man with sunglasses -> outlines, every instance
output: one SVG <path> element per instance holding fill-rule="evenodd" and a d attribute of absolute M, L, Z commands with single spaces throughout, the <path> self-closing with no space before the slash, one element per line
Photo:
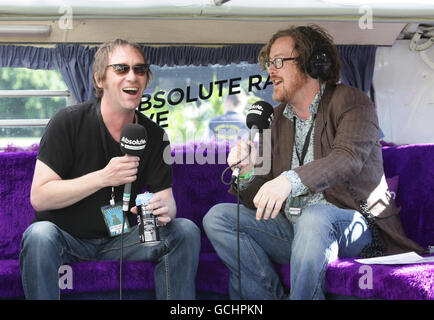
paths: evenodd
<path fill-rule="evenodd" d="M 101 46 L 95 54 L 93 78 L 96 98 L 78 105 L 67 107 L 56 113 L 50 121 L 41 140 L 31 190 L 31 203 L 35 210 L 35 220 L 24 233 L 20 258 L 20 265 L 25 296 L 29 299 L 59 299 L 58 270 L 61 265 L 79 261 L 102 260 L 116 260 L 120 258 L 120 235 L 111 232 L 108 213 L 119 212 L 125 183 L 132 183 L 130 207 L 133 207 L 126 220 L 126 232 L 123 237 L 123 259 L 157 262 L 154 274 L 156 299 L 195 299 L 195 281 L 200 249 L 200 230 L 191 220 L 176 218 L 176 206 L 172 191 L 172 168 L 163 161 L 163 152 L 169 144 L 163 129 L 148 118 L 136 111 L 144 90 L 152 78 L 152 74 L 143 52 L 137 44 L 118 39 Z M 137 194 L 141 193 L 144 187 L 154 195 L 148 207 L 157 217 L 162 242 L 152 247 L 140 244 L 138 230 L 133 213 L 138 213 L 134 203 Z M 128 123 L 136 123 L 145 127 L 148 137 L 144 153 L 140 158 L 122 154 L 119 143 L 122 130 Z"/>
<path fill-rule="evenodd" d="M 339 257 L 370 256 L 422 250 L 416 243 L 406 237 L 397 214 L 398 210 L 388 190 L 383 170 L 378 121 L 375 109 L 369 98 L 360 90 L 338 83 L 340 74 L 340 61 L 331 37 L 320 27 L 313 25 L 288 28 L 275 33 L 259 54 L 259 60 L 263 68 L 267 70 L 273 83 L 273 99 L 280 103 L 274 110 L 274 118 L 271 129 L 271 171 L 265 175 L 255 175 L 254 150 L 249 158 L 247 144 L 240 141 L 230 152 L 227 162 L 240 168 L 240 184 L 232 186 L 230 192 L 236 196 L 238 188 L 242 205 L 240 209 L 240 250 L 238 259 L 236 230 L 236 204 L 219 204 L 210 209 L 203 221 L 205 232 L 222 260 L 230 268 L 230 297 L 234 299 L 284 299 L 288 298 L 274 265 L 290 263 L 290 299 L 326 299 L 325 277 L 328 264 Z M 240 163 L 240 159 L 248 159 Z"/>

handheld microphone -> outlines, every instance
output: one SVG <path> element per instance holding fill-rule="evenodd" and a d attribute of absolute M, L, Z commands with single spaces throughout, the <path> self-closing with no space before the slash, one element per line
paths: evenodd
<path fill-rule="evenodd" d="M 131 123 L 126 125 L 123 129 L 121 133 L 120 143 L 120 147 L 123 154 L 126 154 L 139 157 L 142 155 L 144 150 L 146 146 L 147 138 L 147 134 L 146 130 L 142 125 Z M 123 199 L 123 205 L 122 210 L 126 213 L 129 209 L 129 205 L 131 193 L 131 183 L 127 183 L 124 188 Z"/>
<path fill-rule="evenodd" d="M 268 103 L 263 101 L 256 102 L 249 108 L 246 119 L 246 123 L 247 127 L 251 130 L 249 136 L 249 152 L 247 156 L 249 158 L 251 151 L 251 144 L 254 139 L 256 132 L 269 128 L 273 120 L 274 116 L 274 110 L 272 106 Z M 240 190 L 237 186 L 237 222 L 236 226 L 237 234 L 237 248 L 238 256 L 237 254 L 238 272 L 238 285 L 239 295 L 240 299 L 243 299 L 242 294 L 241 285 L 240 240 L 239 234 L 240 226 Z M 223 176 L 227 170 L 233 166 L 233 165 L 227 168 L 226 168 L 222 175 L 221 179 L 224 184 L 229 185 L 233 184 L 239 178 L 240 169 L 238 166 L 234 169 L 232 175 L 230 184 L 223 182 Z M 243 159 L 234 165 L 240 164 Z"/>
<path fill-rule="evenodd" d="M 246 126 L 250 129 L 249 140 L 249 154 L 250 156 L 251 143 L 254 139 L 257 132 L 269 128 L 273 120 L 274 116 L 273 107 L 268 103 L 264 101 L 258 101 L 253 104 L 249 109 L 246 118 Z M 240 168 L 236 167 L 233 172 L 231 180 L 233 182 L 239 177 Z"/>
<path fill-rule="evenodd" d="M 139 157 L 141 156 L 146 146 L 147 138 L 148 140 L 146 129 L 142 126 L 138 124 L 132 123 L 128 124 L 122 129 L 120 141 L 120 148 L 123 154 L 126 154 Z M 123 216 L 121 237 L 120 254 L 119 282 L 120 292 L 120 300 L 122 300 L 122 273 L 123 251 L 123 241 L 124 225 L 125 217 L 129 209 L 129 205 L 131 194 L 131 183 L 127 183 L 124 187 L 123 200 L 123 207 L 122 205 Z"/>
<path fill-rule="evenodd" d="M 249 129 L 258 130 L 268 129 L 272 122 L 274 117 L 273 108 L 270 104 L 264 101 L 256 102 L 249 108 L 246 119 L 246 124 Z"/>

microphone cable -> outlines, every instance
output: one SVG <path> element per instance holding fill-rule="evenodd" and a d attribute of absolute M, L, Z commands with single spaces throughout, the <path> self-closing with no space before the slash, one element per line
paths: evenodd
<path fill-rule="evenodd" d="M 146 146 L 147 133 L 145 127 L 141 126 L 136 120 L 136 112 L 134 111 L 133 119 L 132 123 L 128 124 L 122 129 L 120 142 L 120 146 L 122 153 L 127 154 L 131 154 L 136 156 L 141 157 L 143 150 Z M 125 184 L 124 189 L 122 209 L 122 226 L 120 238 L 120 260 L 119 271 L 119 299 L 122 300 L 122 277 L 123 255 L 123 240 L 125 224 L 125 221 L 128 217 L 129 206 L 131 191 L 131 187 L 132 183 L 128 183 L 130 184 Z M 138 141 L 140 148 L 137 148 L 137 145 L 132 148 L 127 144 L 130 142 L 125 142 L 122 144 L 124 137 Z"/>
<path fill-rule="evenodd" d="M 224 176 L 227 171 L 232 168 L 235 167 L 250 156 L 250 153 L 251 149 L 249 146 L 249 153 L 244 158 L 240 160 L 236 163 L 226 168 L 222 173 L 221 177 L 221 181 L 224 185 L 229 186 L 236 181 L 237 188 L 237 218 L 236 223 L 237 245 L 237 257 L 238 279 L 238 288 L 240 300 L 243 300 L 241 286 L 241 277 L 240 256 L 240 235 L 239 237 L 240 229 L 240 197 L 239 182 L 240 184 L 239 174 L 237 175 L 235 180 L 231 180 L 229 183 L 225 181 L 224 180 Z"/>
<path fill-rule="evenodd" d="M 251 149 L 254 139 L 256 133 L 253 133 L 252 130 L 259 130 L 268 129 L 274 117 L 274 109 L 270 104 L 264 101 L 256 101 L 250 108 L 246 117 L 246 125 L 251 130 L 250 132 L 248 148 L 248 154 L 242 159 L 224 170 L 221 176 L 221 180 L 223 184 L 228 186 L 234 184 L 237 186 L 237 235 L 237 246 L 238 254 L 237 258 L 238 268 L 238 287 L 240 300 L 243 300 L 241 286 L 241 277 L 240 254 L 240 238 L 239 234 L 240 220 L 240 179 L 239 174 L 240 168 L 236 166 L 246 159 L 250 157 L 251 153 Z M 231 168 L 236 167 L 229 183 L 224 181 L 224 174 Z M 253 164 L 253 170 L 255 165 Z"/>
<path fill-rule="evenodd" d="M 122 274 L 123 256 L 123 239 L 125 222 L 125 218 L 127 214 L 127 212 L 123 211 L 122 218 L 122 228 L 120 238 L 120 255 L 119 282 L 119 286 L 120 290 L 119 295 L 119 300 L 122 300 Z"/>

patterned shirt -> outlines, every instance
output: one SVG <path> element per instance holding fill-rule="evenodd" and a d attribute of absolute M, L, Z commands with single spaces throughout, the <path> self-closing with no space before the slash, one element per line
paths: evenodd
<path fill-rule="evenodd" d="M 304 161 L 304 165 L 314 160 L 313 154 L 314 146 L 314 118 L 318 111 L 321 98 L 325 88 L 325 83 L 323 83 L 320 90 L 309 107 L 311 115 L 307 120 L 301 119 L 289 103 L 282 114 L 291 121 L 294 121 L 294 116 L 296 119 L 296 134 L 294 138 L 294 143 L 291 168 L 296 168 L 300 166 L 297 154 L 301 155 L 305 140 L 311 126 L 313 126 L 309 143 Z M 314 204 L 326 204 L 334 206 L 326 200 L 322 192 L 319 193 L 309 194 L 308 188 L 302 183 L 297 173 L 293 169 L 282 173 L 290 182 L 292 186 L 291 193 L 286 202 L 286 205 L 284 209 L 285 214 L 292 223 L 296 222 L 298 215 L 290 215 L 290 207 L 300 207 L 301 209 Z"/>
<path fill-rule="evenodd" d="M 322 95 L 325 89 L 325 83 L 323 83 L 318 93 L 309 107 L 311 115 L 307 120 L 301 119 L 290 104 L 287 104 L 284 110 L 283 115 L 291 121 L 294 121 L 294 116 L 296 119 L 296 130 L 295 141 L 293 149 L 291 168 L 296 168 L 300 166 L 296 150 L 296 149 L 301 156 L 305 140 L 311 126 L 313 126 L 309 143 L 304 161 L 304 165 L 314 160 L 313 152 L 314 148 L 314 116 L 317 114 Z M 314 204 L 325 204 L 335 206 L 326 200 L 322 192 L 318 193 L 310 194 L 308 188 L 302 183 L 300 178 L 294 170 L 290 170 L 281 173 L 288 179 L 291 184 L 292 188 L 291 192 L 286 202 L 284 210 L 286 217 L 295 225 L 298 216 L 290 214 L 290 207 L 299 207 L 302 209 Z M 252 175 L 249 180 L 242 181 L 241 179 L 239 187 L 240 191 L 245 189 L 254 179 L 254 175 Z M 299 204 L 295 205 L 294 204 L 299 201 Z"/>

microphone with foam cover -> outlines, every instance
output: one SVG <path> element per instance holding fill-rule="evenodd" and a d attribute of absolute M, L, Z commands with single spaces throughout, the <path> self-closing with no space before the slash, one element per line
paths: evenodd
<path fill-rule="evenodd" d="M 256 102 L 249 108 L 246 119 L 246 124 L 249 129 L 256 129 L 261 130 L 269 128 L 273 120 L 274 115 L 273 111 L 273 107 L 268 103 L 263 101 Z"/>
<path fill-rule="evenodd" d="M 123 154 L 127 154 L 133 156 L 141 157 L 145 149 L 148 137 L 147 136 L 147 132 L 145 128 L 138 124 L 132 123 L 126 125 L 123 129 L 121 133 L 120 144 L 120 148 Z M 122 210 L 126 212 L 129 210 L 129 204 L 131 193 L 131 183 L 127 183 L 124 188 L 123 201 L 123 205 Z"/>
<path fill-rule="evenodd" d="M 251 130 L 249 136 L 249 155 L 250 153 L 251 146 L 250 144 L 254 139 L 256 133 L 261 130 L 268 129 L 273 121 L 274 116 L 273 107 L 268 102 L 263 101 L 256 102 L 249 108 L 246 119 L 246 123 L 247 127 Z M 240 167 L 236 167 L 233 172 L 231 180 L 232 182 L 237 179 L 240 171 Z"/>

